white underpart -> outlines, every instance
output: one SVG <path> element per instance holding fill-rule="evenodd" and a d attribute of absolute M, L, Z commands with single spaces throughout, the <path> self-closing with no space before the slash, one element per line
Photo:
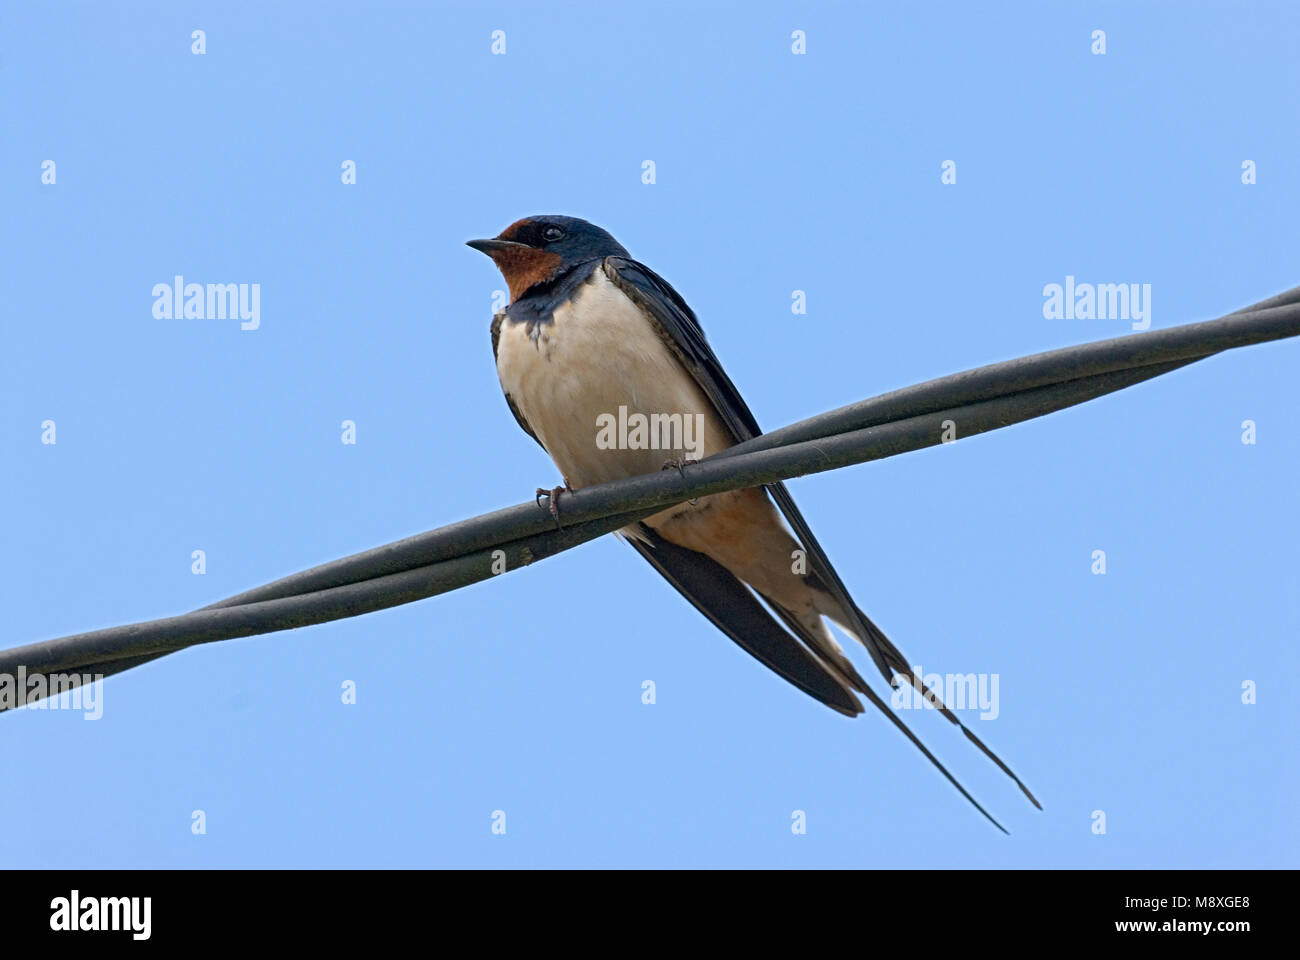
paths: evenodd
<path fill-rule="evenodd" d="M 640 309 L 598 267 L 568 303 L 556 309 L 552 323 L 541 325 L 534 341 L 523 323 L 503 322 L 496 359 L 501 384 L 573 488 L 660 470 L 669 459 L 702 459 L 731 445 L 731 439 L 706 396 L 662 340 Z M 674 449 L 601 449 L 597 442 L 601 415 L 618 417 L 620 405 L 627 408 L 627 414 L 703 416 L 702 452 L 678 447 Z"/>

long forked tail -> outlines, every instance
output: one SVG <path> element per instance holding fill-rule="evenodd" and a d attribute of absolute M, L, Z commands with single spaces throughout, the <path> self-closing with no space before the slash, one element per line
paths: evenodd
<path fill-rule="evenodd" d="M 869 649 L 874 648 L 883 658 L 890 671 L 881 671 L 891 686 L 897 687 L 901 677 L 912 685 L 916 692 L 950 722 L 960 728 L 965 737 L 983 753 L 1016 784 L 1027 798 L 1037 809 L 1042 810 L 1042 806 L 1027 786 L 1004 761 L 961 721 L 934 691 L 925 685 L 919 673 L 914 670 L 902 653 L 867 615 L 855 605 L 854 611 L 861 622 L 867 626 L 868 637 L 861 637 L 848 625 L 849 617 L 827 613 L 839 626 Z"/>
<path fill-rule="evenodd" d="M 774 483 L 766 487 L 797 539 L 805 547 L 810 565 L 809 582 L 831 600 L 827 615 L 841 625 L 848 623 L 846 631 L 862 643 L 890 685 L 897 686 L 896 674 L 903 673 L 925 697 L 925 686 L 914 676 L 904 656 L 857 606 L 798 508 L 784 483 Z M 940 709 L 946 718 L 960 727 L 967 738 L 1015 782 L 1035 807 L 1041 810 L 1042 806 L 1024 784 L 998 756 L 956 718 L 945 704 Z M 863 693 L 901 726 L 901 720 L 871 693 Z M 866 683 L 853 684 L 862 693 Z M 951 779 L 938 761 L 930 758 Z M 908 735 L 924 750 L 909 731 Z M 941 703 L 932 700 L 938 710 Z"/>
<path fill-rule="evenodd" d="M 864 710 L 853 691 L 860 691 L 930 762 L 970 804 L 1004 834 L 1008 831 L 986 810 L 874 691 L 870 690 L 845 657 L 846 671 L 827 659 L 820 647 L 810 644 L 806 629 L 779 607 L 767 601 L 794 633 L 784 630 L 746 586 L 707 555 L 672 544 L 642 524 L 638 536 L 627 541 L 689 601 L 743 649 L 795 686 L 838 712 L 853 717 Z"/>

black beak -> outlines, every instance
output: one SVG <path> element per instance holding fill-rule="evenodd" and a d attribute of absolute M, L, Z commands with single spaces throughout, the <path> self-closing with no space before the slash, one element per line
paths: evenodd
<path fill-rule="evenodd" d="M 514 248 L 523 248 L 528 245 L 510 241 L 495 239 L 477 239 L 468 241 L 467 245 L 489 256 Z"/>

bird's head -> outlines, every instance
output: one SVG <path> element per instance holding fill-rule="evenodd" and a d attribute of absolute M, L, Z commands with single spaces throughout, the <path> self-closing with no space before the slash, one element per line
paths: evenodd
<path fill-rule="evenodd" d="M 510 225 L 495 238 L 468 241 L 469 246 L 491 257 L 507 282 L 512 303 L 532 288 L 547 283 L 579 264 L 609 256 L 628 256 L 627 251 L 606 231 L 582 219 L 556 215 L 545 215 L 521 219 Z"/>

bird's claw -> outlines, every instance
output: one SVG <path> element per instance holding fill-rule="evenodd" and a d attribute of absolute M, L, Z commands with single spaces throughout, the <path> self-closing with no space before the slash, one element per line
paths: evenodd
<path fill-rule="evenodd" d="M 573 492 L 566 478 L 565 485 L 548 488 L 536 488 L 535 501 L 540 509 L 542 496 L 547 497 L 549 511 L 556 523 L 557 530 L 562 529 L 559 508 L 559 497 L 565 492 Z"/>
<path fill-rule="evenodd" d="M 684 468 L 687 465 L 692 465 L 700 462 L 695 459 L 681 459 L 673 458 L 664 461 L 661 470 L 676 469 L 683 480 L 685 479 Z M 692 505 L 698 504 L 698 498 L 693 498 L 688 502 Z"/>
<path fill-rule="evenodd" d="M 661 470 L 676 469 L 684 480 L 684 466 L 696 464 L 700 461 L 693 459 L 681 459 L 673 458 L 664 461 Z"/>

